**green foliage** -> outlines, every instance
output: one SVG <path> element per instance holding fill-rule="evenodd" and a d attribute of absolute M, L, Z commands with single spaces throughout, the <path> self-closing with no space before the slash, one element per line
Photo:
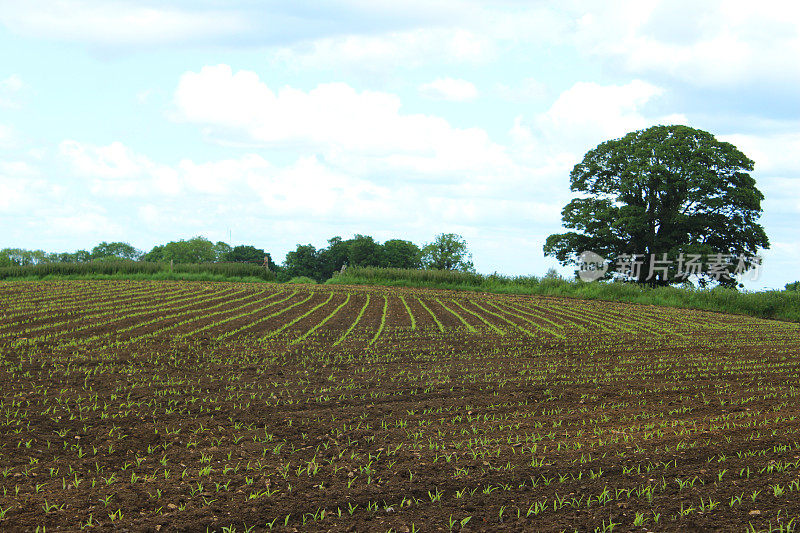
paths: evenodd
<path fill-rule="evenodd" d="M 471 255 L 468 250 L 466 242 L 462 236 L 455 234 L 446 234 L 442 233 L 436 237 L 434 241 L 424 246 L 422 250 L 421 262 L 425 269 L 442 270 L 473 271 L 474 267 L 471 259 Z"/>
<path fill-rule="evenodd" d="M 182 240 L 170 242 L 164 245 L 155 246 L 151 251 L 142 258 L 146 261 L 150 261 L 182 263 L 209 263 L 217 260 L 217 247 L 209 240 L 202 236 L 198 236 L 188 240 Z"/>
<path fill-rule="evenodd" d="M 160 279 L 179 279 L 181 274 L 214 276 L 220 279 L 239 278 L 247 278 L 271 281 L 275 279 L 275 274 L 257 265 L 244 263 L 175 264 L 171 269 L 169 263 L 161 263 L 138 261 L 93 261 L 85 263 L 44 263 L 36 265 L 4 267 L 0 269 L 0 279 L 62 277 L 129 276 Z M 172 273 L 178 277 L 171 278 Z"/>
<path fill-rule="evenodd" d="M 142 252 L 126 242 L 112 242 L 110 243 L 103 241 L 91 250 L 90 257 L 92 260 L 103 259 L 126 260 L 137 260 L 142 256 Z"/>
<path fill-rule="evenodd" d="M 378 266 L 382 264 L 383 260 L 383 250 L 380 244 L 375 241 L 371 236 L 356 234 L 348 243 L 349 247 L 348 254 L 348 261 L 350 266 Z"/>
<path fill-rule="evenodd" d="M 296 250 L 288 252 L 284 264 L 284 275 L 290 278 L 301 277 L 320 279 L 321 269 L 320 255 L 312 244 L 306 245 L 298 245 Z"/>
<path fill-rule="evenodd" d="M 41 250 L 30 250 L 10 248 L 0 250 L 0 267 L 9 266 L 23 266 L 48 263 L 79 263 L 91 260 L 91 253 L 82 249 L 72 253 L 65 252 L 61 253 L 48 253 Z"/>
<path fill-rule="evenodd" d="M 309 277 L 303 276 L 298 276 L 292 278 L 285 283 L 296 284 L 317 284 L 316 280 L 313 279 Z"/>
<path fill-rule="evenodd" d="M 549 236 L 544 247 L 545 254 L 556 257 L 562 264 L 577 264 L 579 253 L 592 251 L 606 258 L 615 258 L 625 254 L 645 254 L 645 262 L 637 281 L 660 285 L 679 281 L 674 266 L 665 276 L 658 270 L 650 281 L 650 254 L 668 254 L 668 258 L 676 258 L 681 254 L 699 254 L 706 258 L 717 254 L 753 256 L 770 245 L 765 232 L 758 223 L 763 197 L 750 174 L 755 164 L 730 143 L 718 141 L 710 133 L 684 126 L 657 126 L 630 133 L 622 138 L 605 142 L 588 152 L 570 174 L 571 190 L 581 194 L 564 207 L 562 214 L 564 227 L 575 231 Z M 736 279 L 729 277 L 721 279 L 722 285 L 735 286 Z M 736 264 L 735 259 L 727 264 L 732 271 Z M 701 282 L 709 281 L 707 276 L 701 278 Z"/>
<path fill-rule="evenodd" d="M 800 281 L 794 281 L 796 282 L 789 283 L 785 285 L 785 290 L 788 291 L 800 291 Z"/>
<path fill-rule="evenodd" d="M 270 270 L 275 271 L 277 266 L 273 263 L 270 255 L 262 249 L 257 248 L 251 245 L 239 245 L 229 250 L 227 253 L 220 257 L 219 261 L 232 262 L 246 262 L 263 265 L 265 258 L 267 259 Z"/>
<path fill-rule="evenodd" d="M 47 262 L 47 253 L 42 250 L 28 250 L 16 248 L 6 248 L 1 250 L 0 251 L 0 266 L 8 266 L 15 265 L 22 266 L 33 265 L 45 262 Z"/>
<path fill-rule="evenodd" d="M 350 268 L 327 282 L 333 284 L 419 287 L 489 292 L 507 294 L 531 294 L 625 302 L 683 308 L 689 308 L 748 315 L 756 317 L 800 322 L 800 291 L 780 291 L 748 292 L 722 287 L 710 289 L 666 286 L 661 287 L 615 282 L 585 282 L 554 277 L 484 275 L 466 272 L 367 268 Z"/>
<path fill-rule="evenodd" d="M 227 258 L 231 253 L 233 249 L 230 245 L 222 241 L 218 241 L 213 247 L 214 252 L 216 261 L 233 261 Z"/>
<path fill-rule="evenodd" d="M 79 263 L 86 262 L 91 260 L 91 252 L 84 250 L 79 250 L 72 253 L 65 252 L 48 254 L 48 259 L 50 262 L 69 263 Z"/>
<path fill-rule="evenodd" d="M 320 273 L 319 280 L 329 279 L 334 273 L 340 271 L 343 265 L 347 264 L 349 260 L 350 246 L 350 241 L 344 241 L 340 236 L 336 236 L 328 240 L 328 247 L 319 251 Z"/>
<path fill-rule="evenodd" d="M 421 253 L 418 247 L 411 242 L 397 239 L 389 240 L 382 245 L 374 240 L 371 236 L 356 234 L 352 239 L 344 240 L 338 236 L 328 239 L 328 247 L 318 250 L 311 245 L 298 245 L 296 250 L 289 252 L 284 263 L 284 271 L 279 274 L 285 280 L 298 276 L 304 276 L 313 278 L 320 282 L 327 280 L 340 271 L 345 264 L 350 268 L 355 267 L 380 267 L 413 268 L 419 267 Z"/>
<path fill-rule="evenodd" d="M 422 253 L 419 247 L 409 241 L 398 239 L 392 239 L 386 241 L 383 245 L 383 266 L 390 268 L 409 269 L 421 268 L 421 257 Z"/>
<path fill-rule="evenodd" d="M 155 245 L 151 250 L 151 251 L 143 255 L 141 258 L 142 261 L 151 262 L 164 262 L 164 255 L 163 253 L 165 245 Z"/>

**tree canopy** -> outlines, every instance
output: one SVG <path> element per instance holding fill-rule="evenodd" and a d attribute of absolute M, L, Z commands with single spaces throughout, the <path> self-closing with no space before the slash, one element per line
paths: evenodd
<path fill-rule="evenodd" d="M 295 277 L 309 277 L 321 282 L 329 279 L 344 266 L 382 267 L 406 269 L 416 269 L 422 266 L 423 251 L 411 241 L 399 239 L 389 239 L 382 244 L 369 235 L 356 234 L 346 241 L 339 236 L 329 238 L 327 247 L 318 249 L 310 244 L 299 245 L 287 254 L 282 266 L 274 263 L 270 254 L 263 249 L 253 245 L 231 245 L 221 241 L 214 243 L 205 237 L 199 236 L 184 240 L 176 240 L 154 246 L 148 253 L 143 254 L 128 243 L 118 242 L 101 242 L 90 251 L 80 250 L 75 252 L 49 253 L 41 250 L 7 249 L 0 250 L 0 267 L 28 265 L 57 262 L 77 262 L 138 259 L 147 262 L 201 263 L 222 262 L 242 262 L 263 264 L 266 256 L 269 270 L 276 273 L 279 280 L 285 281 Z M 429 268 L 472 269 L 465 241 L 458 235 L 440 235 L 436 241 L 438 248 L 430 248 L 427 258 Z"/>
<path fill-rule="evenodd" d="M 383 245 L 383 265 L 391 268 L 414 269 L 421 267 L 421 259 L 422 253 L 419 247 L 410 241 L 398 239 L 392 239 L 386 241 Z"/>
<path fill-rule="evenodd" d="M 271 255 L 264 250 L 251 245 L 237 245 L 225 253 L 220 256 L 219 260 L 227 262 L 245 262 L 262 264 L 267 257 L 268 269 L 275 272 L 276 266 L 272 261 Z"/>
<path fill-rule="evenodd" d="M 383 247 L 370 236 L 360 234 L 356 234 L 348 243 L 349 248 L 348 252 L 348 264 L 352 266 L 378 266 L 383 264 Z"/>
<path fill-rule="evenodd" d="M 217 260 L 217 250 L 212 242 L 204 237 L 199 236 L 186 240 L 173 241 L 163 245 L 155 246 L 149 253 L 144 256 L 145 261 L 184 263 L 202 263 L 213 262 Z"/>
<path fill-rule="evenodd" d="M 397 239 L 391 239 L 382 244 L 369 235 L 356 234 L 352 239 L 344 240 L 339 236 L 329 239 L 327 248 L 317 249 L 311 245 L 297 245 L 296 249 L 287 254 L 283 267 L 282 277 L 287 279 L 293 277 L 306 276 L 321 282 L 330 278 L 344 266 L 384 267 L 399 268 L 420 268 L 421 250 L 413 242 Z"/>
<path fill-rule="evenodd" d="M 287 253 L 284 263 L 284 275 L 289 278 L 296 277 L 309 277 L 317 280 L 321 280 L 320 273 L 320 266 L 319 253 L 313 245 L 308 244 L 306 245 L 298 245 L 296 249 Z"/>
<path fill-rule="evenodd" d="M 682 281 L 679 260 L 695 254 L 724 263 L 725 271 L 733 272 L 743 257 L 747 258 L 745 267 L 753 266 L 752 256 L 770 245 L 765 231 L 758 223 L 763 197 L 750 173 L 755 164 L 732 144 L 718 140 L 710 133 L 684 126 L 653 126 L 601 144 L 587 153 L 570 174 L 571 191 L 581 194 L 562 209 L 563 225 L 572 231 L 548 236 L 544 248 L 544 254 L 555 257 L 563 264 L 578 264 L 581 252 L 591 251 L 611 260 L 636 254 L 643 256 L 638 275 L 628 276 L 635 281 L 661 285 Z M 736 279 L 728 273 L 713 278 L 724 285 L 736 285 Z M 709 272 L 699 272 L 701 284 L 711 280 Z M 651 262 L 651 258 L 664 259 L 663 253 L 673 262 Z"/>
<path fill-rule="evenodd" d="M 434 241 L 428 244 L 423 247 L 421 261 L 423 266 L 428 269 L 469 271 L 473 271 L 474 267 L 471 259 L 471 255 L 468 250 L 466 242 L 462 236 L 450 233 L 442 233 L 437 236 Z"/>
<path fill-rule="evenodd" d="M 103 241 L 92 249 L 90 254 L 91 260 L 96 260 L 101 259 L 105 260 L 109 259 L 114 260 L 138 260 L 142 254 L 142 252 L 126 242 L 107 242 Z"/>

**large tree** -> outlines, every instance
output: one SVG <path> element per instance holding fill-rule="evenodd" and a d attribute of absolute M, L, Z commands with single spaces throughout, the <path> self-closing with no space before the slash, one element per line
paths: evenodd
<path fill-rule="evenodd" d="M 351 266 L 381 266 L 383 261 L 383 250 L 381 245 L 370 236 L 357 234 L 348 242 L 349 246 L 348 263 Z"/>
<path fill-rule="evenodd" d="M 408 240 L 392 239 L 386 241 L 383 245 L 383 256 L 384 266 L 392 268 L 415 269 L 420 267 L 421 259 L 421 251 L 418 246 Z"/>
<path fill-rule="evenodd" d="M 346 241 L 339 236 L 335 236 L 328 240 L 328 247 L 320 250 L 318 255 L 320 263 L 320 277 L 324 279 L 329 279 L 335 272 L 339 272 L 344 265 L 348 264 L 350 249 L 350 240 Z"/>
<path fill-rule="evenodd" d="M 570 174 L 571 190 L 580 194 L 562 209 L 563 226 L 574 231 L 549 236 L 544 247 L 545 254 L 556 257 L 562 264 L 579 264 L 581 252 L 591 251 L 613 261 L 628 260 L 633 253 L 640 256 L 641 266 L 629 270 L 627 277 L 637 282 L 661 285 L 682 281 L 680 275 L 688 270 L 684 264 L 690 256 L 700 255 L 706 266 L 711 262 L 724 265 L 711 274 L 704 268 L 699 277 L 701 284 L 712 279 L 729 286 L 736 285 L 735 277 L 723 273 L 754 266 L 752 257 L 770 244 L 764 230 L 758 223 L 763 197 L 750 173 L 755 164 L 732 144 L 718 140 L 710 133 L 684 126 L 656 126 L 628 134 L 620 139 L 606 141 L 587 153 Z"/>
<path fill-rule="evenodd" d="M 443 234 L 437 236 L 434 241 L 428 244 L 423 247 L 421 261 L 423 266 L 428 269 L 468 271 L 473 271 L 474 267 L 471 258 L 466 242 L 462 236 L 455 234 Z"/>
<path fill-rule="evenodd" d="M 285 275 L 289 278 L 294 277 L 309 277 L 319 281 L 324 281 L 324 275 L 320 270 L 321 263 L 319 257 L 319 253 L 312 244 L 302 245 L 298 244 L 296 250 L 287 253 L 283 266 Z"/>

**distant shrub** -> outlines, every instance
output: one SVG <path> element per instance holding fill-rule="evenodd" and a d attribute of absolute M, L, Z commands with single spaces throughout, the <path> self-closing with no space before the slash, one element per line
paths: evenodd
<path fill-rule="evenodd" d="M 317 284 L 316 280 L 306 276 L 296 276 L 287 281 L 286 283 L 295 284 Z"/>

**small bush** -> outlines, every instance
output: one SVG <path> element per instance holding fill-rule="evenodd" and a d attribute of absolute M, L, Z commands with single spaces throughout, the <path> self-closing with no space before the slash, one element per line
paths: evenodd
<path fill-rule="evenodd" d="M 296 284 L 317 284 L 316 280 L 313 279 L 309 277 L 303 276 L 298 276 L 292 278 L 285 283 Z"/>

